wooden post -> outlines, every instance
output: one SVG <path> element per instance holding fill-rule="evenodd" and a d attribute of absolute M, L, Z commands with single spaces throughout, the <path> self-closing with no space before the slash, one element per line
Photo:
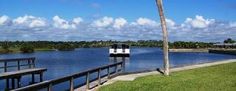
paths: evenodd
<path fill-rule="evenodd" d="M 50 83 L 47 89 L 47 91 L 52 91 L 52 84 Z"/>
<path fill-rule="evenodd" d="M 74 78 L 72 77 L 71 77 L 70 82 L 70 91 L 74 91 L 74 80 L 73 82 Z"/>
<path fill-rule="evenodd" d="M 43 80 L 43 72 L 40 72 L 39 76 L 40 74 L 40 82 L 44 81 Z"/>
<path fill-rule="evenodd" d="M 110 68 L 110 65 L 107 69 L 108 75 L 108 79 L 110 79 L 110 70 L 109 72 Z"/>
<path fill-rule="evenodd" d="M 21 77 L 17 77 L 17 88 L 19 88 L 21 83 Z"/>
<path fill-rule="evenodd" d="M 34 69 L 35 67 L 35 59 L 32 59 L 32 63 Z"/>
<path fill-rule="evenodd" d="M 16 79 L 12 78 L 12 89 L 16 88 L 15 87 L 15 80 Z"/>
<path fill-rule="evenodd" d="M 118 71 L 118 65 L 116 63 L 115 68 L 115 73 L 119 72 Z"/>
<path fill-rule="evenodd" d="M 35 77 L 33 72 L 32 74 L 32 84 L 36 83 L 35 82 Z"/>
<path fill-rule="evenodd" d="M 98 86 L 100 86 L 101 82 L 101 69 L 99 69 L 98 72 Z"/>
<path fill-rule="evenodd" d="M 9 78 L 7 78 L 6 81 L 6 90 L 9 90 Z"/>
<path fill-rule="evenodd" d="M 162 0 L 156 0 L 156 5 L 157 5 L 160 18 L 161 22 L 162 29 L 163 35 L 163 47 L 164 61 L 164 75 L 169 75 L 169 65 L 168 50 L 168 35 L 166 23 L 164 14 L 163 11 L 164 13 L 163 8 Z"/>
<path fill-rule="evenodd" d="M 30 69 L 31 67 L 30 58 L 29 60 L 28 58 L 28 65 Z"/>
<path fill-rule="evenodd" d="M 90 81 L 89 76 L 89 72 L 87 72 L 86 79 L 86 89 L 89 90 L 90 89 L 90 85 L 89 87 L 90 83 L 89 85 Z"/>
<path fill-rule="evenodd" d="M 4 72 L 7 72 L 7 62 L 5 60 L 4 65 Z"/>
<path fill-rule="evenodd" d="M 18 59 L 17 63 L 17 67 L 19 71 L 20 69 L 20 61 Z"/>

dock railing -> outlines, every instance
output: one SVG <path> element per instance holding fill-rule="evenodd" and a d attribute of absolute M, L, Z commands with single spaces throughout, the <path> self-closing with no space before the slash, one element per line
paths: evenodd
<path fill-rule="evenodd" d="M 3 66 L 0 66 L 1 71 L 3 68 L 4 71 L 2 72 L 8 72 L 8 69 L 11 68 L 17 68 L 18 71 L 21 70 L 22 67 L 33 68 L 35 68 L 35 57 L 30 57 L 32 58 L 22 58 L 8 59 L 0 59 L 0 63 L 3 63 Z M 9 63 L 12 63 L 10 66 Z"/>
<path fill-rule="evenodd" d="M 85 90 L 87 90 L 91 89 L 90 87 L 90 83 L 96 81 L 97 81 L 97 85 L 98 87 L 101 83 L 102 85 L 101 79 L 107 77 L 109 80 L 113 74 L 113 76 L 123 70 L 124 63 L 123 62 L 125 61 L 121 61 L 116 63 L 103 66 L 88 70 L 77 73 L 67 76 L 56 79 L 50 80 L 45 81 L 31 85 L 24 87 L 23 87 L 16 89 L 10 90 L 13 91 L 35 91 L 45 89 L 48 91 L 54 91 L 52 90 L 53 86 L 54 86 L 64 82 L 68 82 L 69 80 L 69 86 L 68 90 L 70 91 L 74 91 L 77 88 L 84 86 L 86 86 Z M 80 86 L 79 87 L 74 85 L 74 81 L 79 78 L 84 77 L 85 75 L 86 79 L 84 83 L 80 84 Z M 97 73 L 97 77 L 95 79 L 91 79 L 90 77 L 92 73 Z M 105 70 L 106 74 L 104 75 L 102 75 L 102 70 L 104 72 Z"/>

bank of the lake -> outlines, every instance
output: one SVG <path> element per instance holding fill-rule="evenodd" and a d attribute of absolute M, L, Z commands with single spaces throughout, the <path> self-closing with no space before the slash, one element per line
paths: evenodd
<path fill-rule="evenodd" d="M 154 70 L 158 68 L 162 68 L 163 66 L 163 53 L 162 49 L 158 48 L 154 48 L 144 47 L 141 48 L 133 47 L 130 48 L 131 53 L 129 58 L 113 58 L 109 57 L 109 48 L 105 47 L 106 48 L 78 48 L 73 51 L 36 51 L 33 53 L 18 53 L 2 54 L 0 55 L 0 59 L 18 58 L 31 57 L 36 57 L 36 67 L 45 68 L 49 69 L 45 72 L 44 77 L 44 79 L 47 80 L 58 78 L 65 76 L 83 71 L 89 69 L 109 64 L 120 61 L 125 60 L 125 68 L 124 72 L 136 72 Z M 236 56 L 232 55 L 219 54 L 203 53 L 192 53 L 194 52 L 186 53 L 180 53 L 170 52 L 169 56 L 170 58 L 170 66 L 172 67 L 176 67 L 188 65 L 204 63 L 213 62 L 217 62 L 221 60 L 236 59 Z M 22 86 L 24 86 L 28 84 L 30 80 L 26 80 L 30 77 L 25 77 L 25 79 L 22 79 Z M 62 84 L 55 87 L 56 88 L 60 90 L 66 90 L 66 85 Z M 5 87 L 4 85 L 4 81 L 0 81 L 0 91 Z M 79 83 L 80 81 L 81 80 L 77 81 Z"/>
<path fill-rule="evenodd" d="M 169 49 L 169 52 L 208 52 L 208 51 L 207 47 L 206 49 L 196 49 L 198 48 L 194 49 L 186 49 L 182 48 L 184 49 Z"/>
<path fill-rule="evenodd" d="M 10 48 L 8 52 L 4 52 L 6 51 L 4 49 L 0 49 L 0 54 L 5 54 L 16 53 L 20 53 L 20 51 L 21 53 L 20 48 Z M 36 48 L 38 49 L 34 49 L 34 51 L 55 51 L 57 49 L 44 48 Z"/>
<path fill-rule="evenodd" d="M 210 49 L 209 52 L 210 53 L 223 54 L 236 55 L 236 49 Z"/>
<path fill-rule="evenodd" d="M 99 90 L 100 91 L 150 91 L 235 91 L 236 89 L 236 62 L 232 62 L 234 63 L 230 63 L 212 66 L 208 67 L 200 68 L 189 70 L 174 72 L 168 77 L 158 74 L 160 75 L 151 75 L 143 77 L 138 78 L 133 81 L 119 81 L 109 85 L 101 87 Z"/>

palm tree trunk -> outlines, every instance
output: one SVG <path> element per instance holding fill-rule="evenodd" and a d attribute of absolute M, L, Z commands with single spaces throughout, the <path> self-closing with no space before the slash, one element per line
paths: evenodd
<path fill-rule="evenodd" d="M 163 35 L 163 46 L 164 60 L 164 75 L 169 75 L 169 65 L 168 50 L 168 35 L 166 23 L 165 18 L 163 11 L 163 7 L 162 0 L 156 0 L 156 5 L 157 5 L 160 18 L 161 22 L 162 29 Z"/>

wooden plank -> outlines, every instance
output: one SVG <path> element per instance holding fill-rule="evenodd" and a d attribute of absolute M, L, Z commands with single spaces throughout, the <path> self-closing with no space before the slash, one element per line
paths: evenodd
<path fill-rule="evenodd" d="M 122 65 L 123 62 L 118 62 L 116 63 L 107 65 L 98 67 L 93 69 L 91 69 L 77 73 L 67 76 L 59 78 L 52 80 L 45 81 L 38 83 L 27 86 L 24 87 L 11 90 L 12 91 L 22 91 L 35 90 L 45 88 L 45 87 L 49 89 L 47 90 L 50 91 L 52 86 L 56 85 L 63 82 L 70 81 L 70 88 L 67 89 L 70 90 L 74 89 L 73 82 L 72 84 L 72 79 L 70 78 L 73 78 L 73 80 L 81 77 L 86 76 L 86 80 L 84 84 L 79 87 L 84 87 L 84 90 L 81 91 L 84 91 L 90 89 L 90 83 L 93 89 L 93 86 L 97 86 L 98 84 L 97 79 L 98 81 L 99 77 L 95 79 L 89 79 L 89 75 L 95 72 L 101 71 L 99 72 L 100 77 L 101 84 L 102 82 L 103 84 L 103 80 L 108 78 L 105 77 L 108 76 L 109 76 L 110 79 L 110 76 L 114 76 L 112 75 L 116 73 L 116 71 L 111 72 L 109 71 L 111 67 L 114 67 L 118 65 Z M 105 75 L 101 75 L 101 73 L 100 73 L 103 70 L 107 70 L 107 74 Z M 119 69 L 118 72 L 120 71 Z"/>
<path fill-rule="evenodd" d="M 8 72 L 0 73 L 0 80 L 3 79 L 15 77 L 28 74 L 37 73 L 46 71 L 48 69 L 42 68 L 36 68 L 32 69 L 26 69 L 18 71 L 17 71 Z"/>

